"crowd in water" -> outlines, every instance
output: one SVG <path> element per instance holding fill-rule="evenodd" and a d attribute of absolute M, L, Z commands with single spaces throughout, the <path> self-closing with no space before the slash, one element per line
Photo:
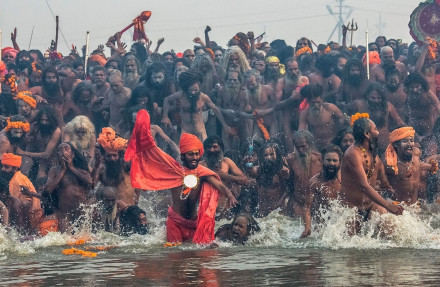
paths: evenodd
<path fill-rule="evenodd" d="M 349 234 L 357 234 L 362 223 L 369 220 L 374 213 L 399 215 L 410 206 L 419 206 L 421 202 L 436 202 L 439 184 L 437 172 L 440 146 L 440 74 L 437 45 L 431 38 L 424 43 L 406 43 L 381 36 L 367 46 L 346 46 L 347 27 L 343 27 L 343 43 L 316 44 L 304 36 L 291 46 L 281 39 L 268 42 L 250 32 L 235 34 L 224 47 L 209 38 L 211 29 L 208 25 L 204 31 L 205 39 L 193 38 L 195 45 L 181 52 L 159 50 L 164 39 L 159 39 L 153 52 L 152 41 L 135 41 L 129 50 L 118 32 L 105 43 L 111 53 L 106 55 L 102 44 L 88 56 L 74 49 L 64 56 L 51 47 L 46 51 L 19 49 L 15 32 L 11 34 L 12 46 L 1 49 L 0 140 L 0 222 L 4 227 L 14 229 L 24 236 L 44 236 L 50 232 L 71 232 L 81 221 L 86 206 L 93 206 L 91 218 L 93 228 L 124 235 L 149 233 L 148 213 L 138 206 L 139 198 L 151 191 L 132 183 L 137 175 L 125 154 L 131 139 L 146 140 L 135 133 L 139 113 L 148 114 L 148 134 L 155 140 L 144 148 L 157 147 L 187 170 L 198 170 L 206 166 L 212 172 L 200 177 L 221 192 L 215 215 L 216 220 L 227 219 L 233 221 L 216 229 L 217 239 L 243 243 L 252 234 L 261 231 L 257 220 L 275 211 L 285 216 L 302 219 L 304 227 L 301 237 L 308 237 L 316 227 L 329 219 L 325 212 L 334 200 L 357 211 L 345 224 Z M 181 185 L 159 195 L 152 209 L 156 216 L 168 213 L 167 236 L 170 242 L 192 240 L 198 221 L 197 207 L 202 203 L 200 189 L 187 195 Z M 383 234 L 388 235 L 394 231 L 381 221 Z"/>

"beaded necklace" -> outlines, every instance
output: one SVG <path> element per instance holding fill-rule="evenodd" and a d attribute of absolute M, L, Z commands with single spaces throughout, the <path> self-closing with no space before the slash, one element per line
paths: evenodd
<path fill-rule="evenodd" d="M 375 170 L 375 160 L 372 155 L 372 157 L 373 159 L 371 164 L 369 164 L 368 155 L 367 156 L 367 151 L 366 149 L 361 147 L 357 145 L 355 146 L 360 149 L 362 151 L 363 155 L 363 156 L 368 167 L 368 169 L 369 170 L 365 171 L 367 175 L 367 178 L 370 179 L 373 174 Z"/>

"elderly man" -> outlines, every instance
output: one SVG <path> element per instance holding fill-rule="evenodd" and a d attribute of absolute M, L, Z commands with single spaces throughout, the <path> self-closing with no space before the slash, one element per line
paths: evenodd
<path fill-rule="evenodd" d="M 2 171 L 1 173 L 2 177 L 9 181 L 9 191 L 10 195 L 20 200 L 23 208 L 23 218 L 24 228 L 27 233 L 35 233 L 43 217 L 43 212 L 40 201 L 37 197 L 32 196 L 30 193 L 37 193 L 32 183 L 25 175 L 20 172 L 20 168 L 22 160 L 22 157 L 11 153 L 4 153 L 1 161 L 2 165 Z"/>
<path fill-rule="evenodd" d="M 180 149 L 183 166 L 157 147 L 151 134 L 150 127 L 150 118 L 147 111 L 141 110 L 138 114 L 130 142 L 125 155 L 125 160 L 132 161 L 131 175 L 132 185 L 136 188 L 140 188 L 148 190 L 171 190 L 172 204 L 168 211 L 167 228 L 167 241 L 172 242 L 179 242 L 191 240 L 195 243 L 211 243 L 214 239 L 215 213 L 218 201 L 218 191 L 228 198 L 229 205 L 236 206 L 236 200 L 229 189 L 220 182 L 218 175 L 208 169 L 198 164 L 203 154 L 203 145 L 196 136 L 187 133 L 183 134 L 180 140 Z"/>
<path fill-rule="evenodd" d="M 18 52 L 17 50 L 11 47 L 6 47 L 1 50 L 1 60 L 4 61 L 5 64 L 10 64 L 14 63 Z"/>
<path fill-rule="evenodd" d="M 30 125 L 23 116 L 16 115 L 11 117 L 7 122 L 7 126 L 0 132 L 0 160 L 4 153 L 15 153 L 19 147 L 20 148 L 25 149 L 25 133 L 30 132 Z"/>
<path fill-rule="evenodd" d="M 400 76 L 403 83 L 406 79 L 407 73 L 407 69 L 403 63 L 396 63 L 394 57 L 394 53 L 392 48 L 388 46 L 384 46 L 380 51 L 380 55 L 381 63 L 375 66 L 371 69 L 370 78 L 371 81 L 378 81 L 386 84 L 386 73 L 391 70 L 396 69 L 400 72 Z"/>
<path fill-rule="evenodd" d="M 389 136 L 389 145 L 386 150 L 385 154 L 386 172 L 390 184 L 395 191 L 396 199 L 401 202 L 403 201 L 409 205 L 415 204 L 417 202 L 419 193 L 423 185 L 421 182 L 421 174 L 428 171 L 435 173 L 437 168 L 437 167 L 434 161 L 429 164 L 420 161 L 418 154 L 420 154 L 414 143 L 415 130 L 411 127 L 402 127 L 391 132 Z M 427 158 L 427 162 L 432 159 L 437 156 Z"/>

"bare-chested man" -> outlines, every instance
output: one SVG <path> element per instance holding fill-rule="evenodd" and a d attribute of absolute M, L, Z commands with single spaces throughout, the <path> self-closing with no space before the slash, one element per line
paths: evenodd
<path fill-rule="evenodd" d="M 207 95 L 200 92 L 200 86 L 202 79 L 202 75 L 197 71 L 191 69 L 186 72 L 182 72 L 179 77 L 179 84 L 182 89 L 183 90 L 165 98 L 163 108 L 163 114 L 162 123 L 167 127 L 171 127 L 171 122 L 168 116 L 169 107 L 171 102 L 175 102 L 176 106 L 180 105 L 180 110 L 182 133 L 191 133 L 197 136 L 200 140 L 204 141 L 207 136 L 205 126 L 202 117 L 202 112 L 203 108 L 208 108 L 212 109 L 224 128 L 228 134 L 232 134 L 232 129 L 227 125 L 220 110 L 214 104 Z"/>
<path fill-rule="evenodd" d="M 407 105 L 407 94 L 405 93 L 403 85 L 400 78 L 400 72 L 396 69 L 389 71 L 386 75 L 385 94 L 386 100 L 392 104 L 395 108 L 397 112 L 401 119 L 406 119 L 407 115 L 406 114 L 407 108 L 406 103 Z"/>
<path fill-rule="evenodd" d="M 386 77 L 385 77 L 387 70 L 391 70 L 396 69 L 400 72 L 400 76 L 403 83 L 406 79 L 407 73 L 407 69 L 403 63 L 397 63 L 394 58 L 394 53 L 392 48 L 388 46 L 384 46 L 386 47 L 381 48 L 380 53 L 381 64 L 375 66 L 371 69 L 370 76 L 370 81 L 376 81 L 384 83 L 386 82 Z"/>
<path fill-rule="evenodd" d="M 301 112 L 299 126 L 299 130 L 308 129 L 314 137 L 316 141 L 316 148 L 319 150 L 331 143 L 336 133 L 344 123 L 345 119 L 341 111 L 334 104 L 323 102 L 322 98 L 323 96 L 323 86 L 320 84 L 309 84 L 301 89 L 301 95 L 306 98 L 309 104 L 308 108 Z"/>
<path fill-rule="evenodd" d="M 347 149 L 343 158 L 341 170 L 341 186 L 340 197 L 342 204 L 351 208 L 356 207 L 359 215 L 355 218 L 355 223 L 348 232 L 352 234 L 359 230 L 360 223 L 369 219 L 371 211 L 378 212 L 381 214 L 389 212 L 396 214 L 402 214 L 404 208 L 400 205 L 395 205 L 381 197 L 374 187 L 378 178 L 381 182 L 381 185 L 386 188 L 390 188 L 386 178 L 383 165 L 377 154 L 377 141 L 379 133 L 374 122 L 366 118 L 361 118 L 354 121 L 353 130 L 353 135 L 355 139 L 355 144 Z"/>
<path fill-rule="evenodd" d="M 248 104 L 245 109 L 245 112 L 252 113 L 256 110 L 266 110 L 272 108 L 276 102 L 276 99 L 274 91 L 269 85 L 261 85 L 261 76 L 255 71 L 251 70 L 245 74 L 246 92 L 246 100 Z M 268 131 L 271 137 L 275 137 L 278 133 L 278 123 L 274 114 L 268 114 L 262 117 L 264 125 Z M 262 133 L 255 119 L 251 132 L 253 136 L 257 134 L 262 138 Z"/>
<path fill-rule="evenodd" d="M 138 84 L 139 83 L 140 75 L 140 64 L 135 55 L 128 55 L 124 58 L 123 67 L 123 75 L 122 79 L 125 87 L 129 88 L 130 90 L 134 90 Z"/>
<path fill-rule="evenodd" d="M 109 79 L 110 87 L 107 99 L 103 104 L 104 107 L 109 110 L 108 114 L 109 120 L 109 125 L 118 133 L 120 132 L 117 126 L 119 122 L 123 119 L 123 110 L 131 97 L 131 89 L 124 87 L 121 74 L 119 70 L 115 70 L 110 73 Z"/>
<path fill-rule="evenodd" d="M 439 63 L 433 63 L 434 61 L 428 52 L 430 43 L 427 39 L 426 39 L 422 49 L 421 47 L 417 48 L 422 50 L 418 58 L 415 66 L 414 71 L 421 74 L 429 84 L 430 90 L 432 93 L 436 94 L 437 90 L 436 77 L 436 71 L 439 67 Z"/>
<path fill-rule="evenodd" d="M 83 81 L 75 86 L 72 92 L 72 96 L 70 100 L 66 100 L 63 109 L 63 115 L 65 122 L 71 121 L 75 116 L 82 115 L 87 116 L 90 120 L 94 121 L 94 107 L 98 100 L 94 93 L 93 86 L 89 82 Z"/>
<path fill-rule="evenodd" d="M 345 65 L 339 92 L 340 94 L 340 98 L 337 104 L 341 110 L 345 111 L 346 106 L 350 104 L 355 100 L 363 98 L 364 92 L 368 83 L 366 75 L 365 67 L 359 59 L 350 59 Z"/>
<path fill-rule="evenodd" d="M 421 161 L 419 156 L 420 152 L 415 145 L 414 140 L 415 130 L 411 127 L 403 127 L 395 130 L 390 133 L 390 142 L 385 155 L 386 173 L 390 184 L 395 191 L 397 201 L 404 202 L 408 205 L 411 205 L 417 203 L 420 193 L 425 185 L 421 183 L 422 173 L 431 172 L 435 172 L 436 168 L 435 164 L 428 164 Z M 428 161 L 438 156 L 432 156 L 425 159 Z"/>
<path fill-rule="evenodd" d="M 44 189 L 50 194 L 57 191 L 58 202 L 57 203 L 56 214 L 58 221 L 58 229 L 63 232 L 69 230 L 70 225 L 82 216 L 81 204 L 89 204 L 91 195 L 89 192 L 92 187 L 92 178 L 89 172 L 86 160 L 70 143 L 61 143 L 58 147 L 58 165 L 53 167 L 49 172 L 48 179 Z"/>
<path fill-rule="evenodd" d="M 0 160 L 4 153 L 12 153 L 16 154 L 18 148 L 25 149 L 25 133 L 30 132 L 30 125 L 23 116 L 17 115 L 16 116 L 12 116 L 8 122 L 8 124 L 0 133 Z"/>
<path fill-rule="evenodd" d="M 374 121 L 379 131 L 378 142 L 379 154 L 383 154 L 383 153 L 388 145 L 389 127 L 390 123 L 396 126 L 404 126 L 405 124 L 398 114 L 393 105 L 386 100 L 384 90 L 382 84 L 375 82 L 373 82 L 368 85 L 364 95 L 364 99 L 354 101 L 348 108 L 349 114 L 351 115 L 357 113 L 368 113 L 372 121 Z"/>
<path fill-rule="evenodd" d="M 322 170 L 322 165 L 321 156 L 319 153 L 312 151 L 314 144 L 314 139 L 311 133 L 305 130 L 300 130 L 294 134 L 293 138 L 295 146 L 296 152 L 289 154 L 286 160 L 292 174 L 294 182 L 294 193 L 289 198 L 287 213 L 289 216 L 300 217 L 304 214 L 304 210 L 306 202 L 306 197 L 309 180 L 316 174 Z"/>
<path fill-rule="evenodd" d="M 102 185 L 114 187 L 117 193 L 117 199 L 124 201 L 128 205 L 137 205 L 141 190 L 132 187 L 129 174 L 126 169 L 124 158 L 124 151 L 127 144 L 127 140 L 116 136 L 114 131 L 110 128 L 104 128 L 98 138 L 97 142 L 99 143 L 104 162 L 97 161 L 94 165 L 98 168 L 94 173 L 94 183 L 96 184 L 100 181 Z"/>
<path fill-rule="evenodd" d="M 248 178 L 244 174 L 231 159 L 223 156 L 224 148 L 223 143 L 220 137 L 216 136 L 210 136 L 203 142 L 205 153 L 205 160 L 200 163 L 201 165 L 206 166 L 217 173 L 222 181 L 232 192 L 235 197 L 238 198 L 240 191 L 240 187 L 248 184 L 249 182 Z M 223 202 L 219 202 L 218 210 L 222 208 L 226 202 L 226 198 Z"/>
<path fill-rule="evenodd" d="M 408 124 L 413 127 L 418 135 L 423 137 L 431 134 L 436 119 L 440 111 L 440 103 L 435 94 L 430 91 L 428 82 L 418 73 L 411 73 L 406 79 L 404 87 L 408 97 L 407 101 L 408 113 Z"/>
<path fill-rule="evenodd" d="M 120 226 L 120 220 L 121 212 L 129 206 L 121 200 L 117 200 L 117 193 L 115 189 L 111 187 L 105 186 L 100 186 L 96 191 L 96 197 L 98 205 L 98 212 L 99 212 L 97 220 L 98 228 L 101 228 L 109 232 L 113 232 L 118 233 Z"/>
<path fill-rule="evenodd" d="M 332 92 L 337 92 L 341 83 L 341 80 L 334 72 L 336 68 L 336 56 L 331 54 L 332 53 L 328 53 L 317 57 L 315 64 L 316 71 L 308 75 L 309 83 L 321 83 L 324 88 L 324 94 L 326 95 Z"/>
<path fill-rule="evenodd" d="M 247 126 L 239 116 L 239 113 L 244 111 L 246 104 L 246 90 L 242 88 L 243 79 L 240 79 L 238 71 L 230 71 L 227 76 L 224 86 L 219 86 L 217 93 L 217 99 L 216 106 L 220 108 L 227 124 L 233 128 L 236 134 L 232 135 L 228 135 L 223 129 L 222 133 L 222 137 L 225 148 L 227 150 L 233 149 L 240 146 L 240 142 L 244 142 L 249 135 L 249 132 Z"/>
<path fill-rule="evenodd" d="M 64 126 L 63 115 L 62 113 L 65 100 L 64 94 L 61 88 L 60 83 L 60 78 L 58 73 L 55 68 L 50 66 L 43 71 L 42 78 L 42 86 L 37 86 L 30 89 L 30 91 L 36 99 L 38 104 L 37 107 L 40 108 L 41 106 L 48 105 L 54 110 L 58 125 L 61 129 Z"/>
<path fill-rule="evenodd" d="M 91 79 L 93 85 L 94 93 L 99 100 L 103 101 L 108 94 L 108 90 L 111 88 L 110 87 L 109 83 L 107 83 L 106 78 L 106 69 L 103 67 L 99 66 L 95 66 L 93 69 Z"/>
<path fill-rule="evenodd" d="M 291 192 L 290 172 L 277 144 L 271 143 L 267 143 L 262 146 L 258 152 L 258 158 L 259 164 L 257 168 L 256 178 L 258 194 L 258 212 L 259 216 L 264 217 L 274 210 L 280 208 L 282 212 L 285 212 L 285 202 Z"/>
<path fill-rule="evenodd" d="M 322 149 L 321 153 L 323 162 L 323 167 L 322 171 L 311 178 L 309 182 L 309 187 L 307 190 L 306 199 L 306 203 L 303 217 L 305 228 L 301 236 L 302 237 L 306 237 L 310 235 L 311 231 L 311 224 L 312 214 L 318 221 L 322 220 L 321 216 L 329 207 L 330 201 L 337 199 L 341 186 L 340 170 L 343 153 L 339 147 L 334 145 L 329 145 Z"/>

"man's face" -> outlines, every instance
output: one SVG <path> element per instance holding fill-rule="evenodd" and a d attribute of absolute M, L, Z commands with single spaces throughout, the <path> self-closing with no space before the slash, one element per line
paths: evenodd
<path fill-rule="evenodd" d="M 219 50 L 217 50 L 217 52 L 216 50 L 214 54 L 215 58 L 215 62 L 220 63 L 221 60 L 223 55 L 223 52 Z"/>
<path fill-rule="evenodd" d="M 18 170 L 18 168 L 16 167 L 11 166 L 7 165 L 3 165 L 2 167 L 1 176 L 6 180 L 9 182 Z"/>
<path fill-rule="evenodd" d="M 379 49 L 377 45 L 375 44 L 371 44 L 369 47 L 369 51 L 374 51 L 379 52 Z"/>
<path fill-rule="evenodd" d="M 345 65 L 347 61 L 347 59 L 342 57 L 339 57 L 338 59 L 337 68 L 336 68 L 339 72 L 341 76 L 344 69 Z"/>
<path fill-rule="evenodd" d="M 301 156 L 309 154 L 311 150 L 311 148 L 307 143 L 305 138 L 300 138 L 299 140 L 295 142 L 295 146 L 298 153 Z"/>
<path fill-rule="evenodd" d="M 238 68 L 239 66 L 239 56 L 237 54 L 234 54 L 230 55 L 230 56 L 228 60 L 228 67 Z"/>
<path fill-rule="evenodd" d="M 294 75 L 298 76 L 299 71 L 298 64 L 296 61 L 291 61 L 286 64 L 286 72 L 289 76 Z"/>
<path fill-rule="evenodd" d="M 319 113 L 321 110 L 323 101 L 321 97 L 316 97 L 309 100 L 310 109 L 311 109 L 313 113 Z"/>
<path fill-rule="evenodd" d="M 380 38 L 376 39 L 376 41 L 377 45 L 381 48 L 385 46 L 385 42 L 384 38 Z"/>
<path fill-rule="evenodd" d="M 394 54 L 392 49 L 384 51 L 383 51 L 380 56 L 382 62 L 383 61 L 385 63 L 393 63 L 395 62 L 394 58 Z"/>
<path fill-rule="evenodd" d="M 47 72 L 45 78 L 45 82 L 49 84 L 53 84 L 57 82 L 57 78 L 55 74 L 56 73 Z"/>
<path fill-rule="evenodd" d="M 2 56 L 2 60 L 3 60 L 5 64 L 11 64 L 15 62 L 15 58 L 12 54 L 8 53 L 9 54 L 6 54 Z"/>
<path fill-rule="evenodd" d="M 369 106 L 373 108 L 378 108 L 381 106 L 382 102 L 382 96 L 380 95 L 378 91 L 374 90 L 372 91 L 371 91 L 367 97 L 367 101 Z"/>
<path fill-rule="evenodd" d="M 248 221 L 245 217 L 241 216 L 239 216 L 234 222 L 232 229 L 233 234 L 232 235 L 232 239 L 234 243 L 242 243 L 247 238 L 248 234 Z"/>
<path fill-rule="evenodd" d="M 246 82 L 246 86 L 249 90 L 253 90 L 257 89 L 259 85 L 257 81 L 255 76 L 254 75 L 250 75 L 247 79 Z"/>
<path fill-rule="evenodd" d="M 88 90 L 82 90 L 81 94 L 79 96 L 79 101 L 83 104 L 87 104 L 91 102 L 92 96 L 90 91 Z"/>
<path fill-rule="evenodd" d="M 78 139 L 81 140 L 86 137 L 87 133 L 87 131 L 84 127 L 80 127 L 75 130 L 75 133 Z"/>
<path fill-rule="evenodd" d="M 221 164 L 223 157 L 223 153 L 221 147 L 218 143 L 213 143 L 206 151 L 206 164 L 207 162 L 209 168 L 221 168 Z"/>
<path fill-rule="evenodd" d="M 163 72 L 158 72 L 156 73 L 152 73 L 151 78 L 151 83 L 156 86 L 160 86 L 164 83 L 165 77 Z"/>
<path fill-rule="evenodd" d="M 198 83 L 196 83 L 194 84 L 188 88 L 187 92 L 189 97 L 197 97 L 200 93 L 200 88 Z"/>
<path fill-rule="evenodd" d="M 221 146 L 217 143 L 213 143 L 206 151 L 207 153 L 211 153 L 220 152 L 221 150 Z"/>
<path fill-rule="evenodd" d="M 231 72 L 228 74 L 227 83 L 230 85 L 235 86 L 239 86 L 240 84 L 238 77 L 238 73 L 236 72 Z"/>
<path fill-rule="evenodd" d="M 193 150 L 181 155 L 181 158 L 184 165 L 185 166 L 190 169 L 194 169 L 198 167 L 199 161 L 200 163 L 201 158 L 199 150 Z"/>
<path fill-rule="evenodd" d="M 388 41 L 388 46 L 389 46 L 394 50 L 396 50 L 397 46 L 397 42 L 395 41 Z"/>
<path fill-rule="evenodd" d="M 103 70 L 99 70 L 95 72 L 94 71 L 92 79 L 93 83 L 97 85 L 97 86 L 101 86 L 106 82 L 106 78 L 105 74 Z"/>
<path fill-rule="evenodd" d="M 23 138 L 24 134 L 24 133 L 23 129 L 19 128 L 12 128 L 10 131 L 13 138 L 15 138 L 19 139 Z"/>
<path fill-rule="evenodd" d="M 261 74 L 264 72 L 265 68 L 265 62 L 262 60 L 256 60 L 254 66 L 255 66 L 255 70 L 259 71 L 260 75 Z"/>
<path fill-rule="evenodd" d="M 419 83 L 411 83 L 408 88 L 408 92 L 412 95 L 413 95 L 417 96 L 422 94 L 422 85 Z"/>
<path fill-rule="evenodd" d="M 369 131 L 370 139 L 370 143 L 375 142 L 373 141 L 377 141 L 379 134 L 379 132 L 374 122 L 370 120 L 370 133 Z"/>
<path fill-rule="evenodd" d="M 277 71 L 279 70 L 279 64 L 281 63 L 277 62 L 272 62 L 274 63 L 268 63 L 267 66 L 268 70 Z"/>
<path fill-rule="evenodd" d="M 190 63 L 194 62 L 195 56 L 195 54 L 193 50 L 186 50 L 184 53 L 184 58 Z"/>
<path fill-rule="evenodd" d="M 303 48 L 308 46 L 308 41 L 305 39 L 301 39 L 298 41 L 298 45 L 299 49 Z"/>
<path fill-rule="evenodd" d="M 137 72 L 137 68 L 135 60 L 131 59 L 129 61 L 128 59 L 126 63 L 125 64 L 125 72 L 128 73 L 133 73 Z"/>
<path fill-rule="evenodd" d="M 77 78 L 81 79 L 84 78 L 84 66 L 79 66 L 76 68 L 76 72 Z"/>
<path fill-rule="evenodd" d="M 415 145 L 414 138 L 415 137 L 409 136 L 405 138 L 400 140 L 399 141 L 396 147 L 396 152 L 399 158 L 401 158 L 408 161 L 412 159 L 413 153 L 413 149 Z"/>
<path fill-rule="evenodd" d="M 21 100 L 19 100 L 19 114 L 24 116 L 26 117 L 30 115 L 32 110 L 31 106 L 23 101 Z"/>
<path fill-rule="evenodd" d="M 263 160 L 266 162 L 275 162 L 277 158 L 276 155 L 277 157 L 276 153 L 275 148 L 271 147 L 269 147 L 264 151 L 264 155 Z"/>
<path fill-rule="evenodd" d="M 340 162 L 338 154 L 335 152 L 329 152 L 324 155 L 323 164 L 323 169 L 325 174 L 328 179 L 332 179 L 336 178 L 337 175 L 340 168 Z"/>
<path fill-rule="evenodd" d="M 113 92 L 114 94 L 118 94 L 122 92 L 123 88 L 123 84 L 122 79 L 118 78 L 120 77 L 116 77 L 111 81 L 110 82 L 110 88 Z"/>
<path fill-rule="evenodd" d="M 70 158 L 73 158 L 73 152 L 69 144 L 65 143 L 63 143 L 59 145 L 58 148 L 57 153 L 58 151 L 58 157 L 61 161 L 62 160 Z"/>
<path fill-rule="evenodd" d="M 345 153 L 346 150 L 352 145 L 353 145 L 355 140 L 354 139 L 353 135 L 351 133 L 347 133 L 343 138 L 341 142 L 341 150 Z"/>
<path fill-rule="evenodd" d="M 174 60 L 172 55 L 169 54 L 164 57 L 164 62 L 172 63 Z"/>
<path fill-rule="evenodd" d="M 31 71 L 29 80 L 31 81 L 29 82 L 33 84 L 33 86 L 40 85 L 41 85 L 42 76 L 41 72 L 39 72 Z"/>
<path fill-rule="evenodd" d="M 115 152 L 107 152 L 106 150 L 104 157 L 106 162 L 115 162 L 119 160 L 119 153 Z"/>

